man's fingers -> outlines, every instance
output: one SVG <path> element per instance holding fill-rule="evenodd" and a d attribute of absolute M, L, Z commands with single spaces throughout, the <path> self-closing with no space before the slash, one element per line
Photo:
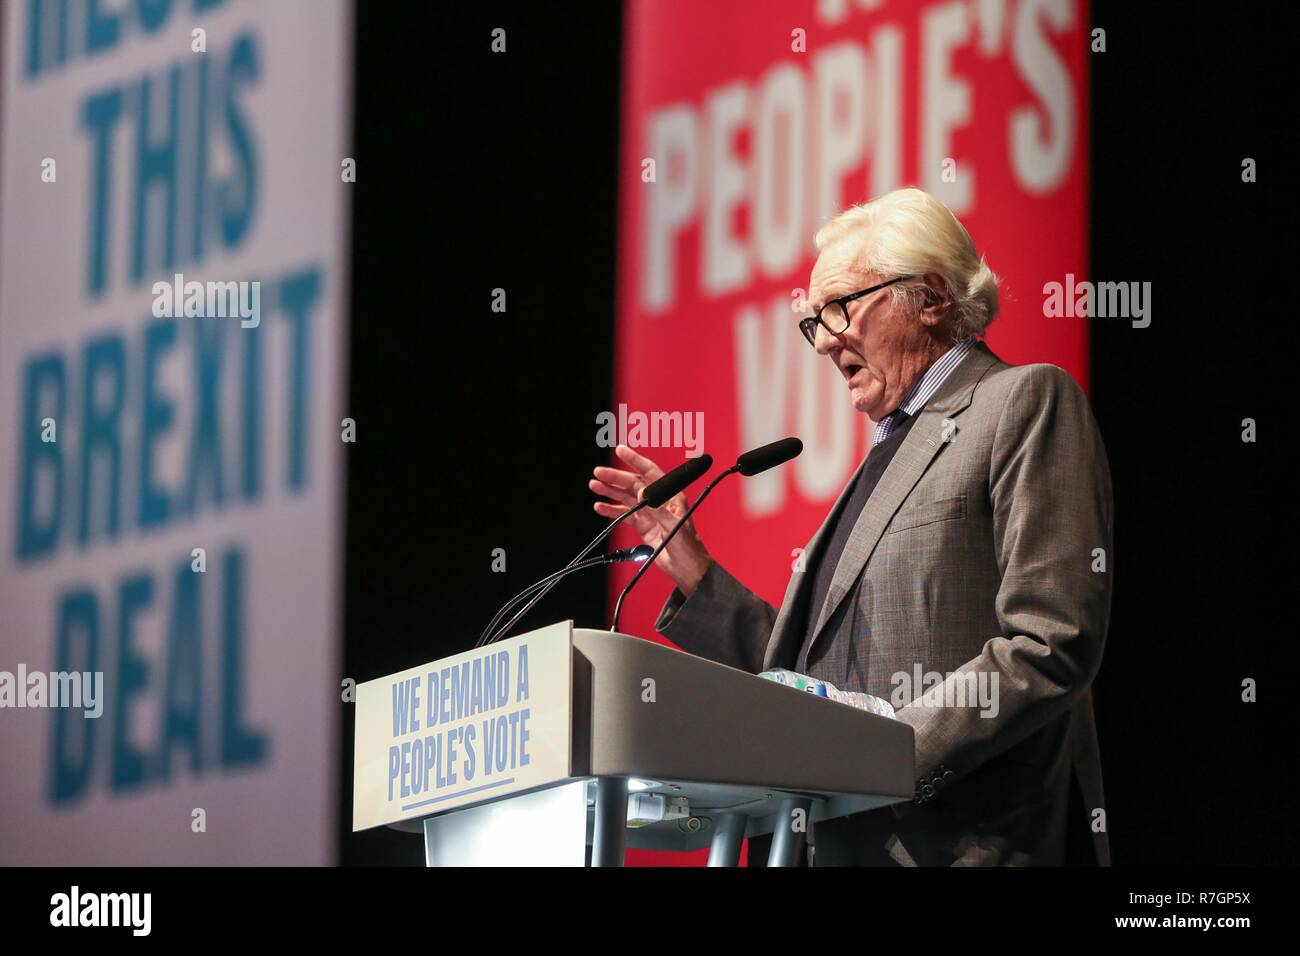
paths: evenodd
<path fill-rule="evenodd" d="M 633 449 L 625 445 L 618 445 L 615 449 L 616 456 L 636 471 L 648 482 L 655 481 L 664 474 L 661 468 L 650 459 L 640 454 Z"/>
<path fill-rule="evenodd" d="M 589 489 L 595 493 L 609 498 L 622 505 L 631 506 L 637 503 L 636 495 L 629 490 L 613 486 L 605 482 L 593 479 L 589 481 Z"/>
<path fill-rule="evenodd" d="M 672 528 L 688 506 L 684 495 L 678 495 L 659 509 L 649 508 L 643 509 L 634 519 L 639 530 L 643 527 L 638 519 L 644 514 L 647 518 L 644 527 L 648 528 L 657 525 L 667 530 Z M 593 479 L 589 481 L 589 489 L 595 493 L 606 497 L 622 506 L 619 511 L 608 515 L 613 518 L 639 503 L 639 497 L 631 492 L 622 490 Z"/>
<path fill-rule="evenodd" d="M 637 482 L 645 483 L 645 479 L 640 478 L 640 476 L 631 472 L 604 466 L 597 466 L 593 471 L 595 478 L 605 484 L 621 489 L 635 492 L 638 487 Z"/>

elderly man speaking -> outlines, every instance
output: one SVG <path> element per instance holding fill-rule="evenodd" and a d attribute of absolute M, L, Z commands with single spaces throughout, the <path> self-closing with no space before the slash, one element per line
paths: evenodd
<path fill-rule="evenodd" d="M 791 326 L 843 376 L 852 405 L 875 423 L 870 450 L 805 550 L 805 568 L 794 573 L 779 611 L 755 595 L 714 560 L 693 528 L 684 527 L 657 560 L 676 585 L 655 627 L 686 651 L 751 672 L 782 667 L 895 702 L 897 718 L 914 727 L 918 783 L 912 802 L 817 824 L 812 837 L 815 865 L 1003 865 L 1108 862 L 1099 755 L 1089 687 L 1101 662 L 1111 600 L 1112 495 L 1106 453 L 1086 398 L 1068 374 L 1053 365 L 1010 366 L 979 340 L 998 310 L 997 279 L 977 252 L 967 231 L 941 202 L 919 190 L 905 188 L 843 213 L 820 229 L 808 298 L 811 314 Z M 615 453 L 631 470 L 597 467 L 591 489 L 605 498 L 594 509 L 611 519 L 624 512 L 662 471 L 645 457 L 622 445 Z M 656 511 L 645 509 L 630 519 L 647 544 L 657 545 L 688 506 L 683 495 Z M 916 674 L 937 676 L 917 687 Z"/>

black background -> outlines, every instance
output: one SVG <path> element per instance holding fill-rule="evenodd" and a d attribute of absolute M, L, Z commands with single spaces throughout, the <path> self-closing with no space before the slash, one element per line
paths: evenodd
<path fill-rule="evenodd" d="M 1107 52 L 1091 55 L 1091 277 L 1097 280 L 1152 282 L 1152 325 L 1138 330 L 1122 319 L 1093 321 L 1091 396 L 1110 457 L 1116 500 L 1115 595 L 1107 650 L 1095 691 L 1113 856 L 1116 865 L 1294 862 L 1294 751 L 1287 689 L 1295 627 L 1280 611 L 1292 588 L 1286 549 L 1294 507 L 1280 457 L 1290 435 L 1274 363 L 1294 344 L 1294 241 L 1283 228 L 1293 208 L 1292 79 L 1275 76 L 1290 28 L 1272 19 L 1284 5 L 1245 7 L 1105 3 L 1093 7 L 1093 23 L 1107 30 Z M 358 442 L 348 447 L 345 675 L 362 681 L 466 648 L 495 608 L 526 583 L 563 565 L 598 529 L 585 479 L 600 457 L 591 439 L 596 413 L 611 406 L 621 21 L 618 3 L 460 4 L 358 4 L 353 273 L 349 413 L 358 422 Z M 342 722 L 339 849 L 342 863 L 422 863 L 421 840 L 388 830 L 350 833 L 351 708 Z M 589 625 L 605 620 L 604 581 L 595 575 L 570 578 L 522 626 L 568 617 Z M 497 26 L 507 29 L 508 55 L 491 54 L 488 35 Z M 1259 682 L 1259 703 L 1241 703 L 1241 681 Z M 508 574 L 490 572 L 492 549 L 506 549 Z M 1241 160 L 1257 160 L 1259 182 L 1241 183 Z M 490 311 L 492 288 L 507 290 L 507 314 Z M 1241 442 L 1242 419 L 1258 422 L 1258 443 Z"/>

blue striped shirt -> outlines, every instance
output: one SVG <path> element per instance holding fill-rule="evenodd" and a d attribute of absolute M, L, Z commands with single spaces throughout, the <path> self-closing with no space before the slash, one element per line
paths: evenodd
<path fill-rule="evenodd" d="M 963 361 L 975 344 L 974 337 L 967 337 L 953 346 L 931 365 L 910 388 L 895 411 L 884 417 L 876 426 L 872 439 L 873 448 L 887 437 L 899 420 L 899 410 L 910 418 L 922 409 L 934 395 L 954 369 Z"/>

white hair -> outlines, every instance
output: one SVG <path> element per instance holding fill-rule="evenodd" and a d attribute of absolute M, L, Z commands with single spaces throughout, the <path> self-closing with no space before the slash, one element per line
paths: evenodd
<path fill-rule="evenodd" d="M 915 282 L 900 283 L 889 288 L 896 302 L 903 302 L 919 308 L 926 292 L 921 277 L 930 272 L 942 277 L 953 303 L 956 336 L 981 335 L 998 314 L 998 279 L 978 253 L 968 232 L 945 205 L 930 194 L 915 188 L 906 188 L 884 194 L 865 204 L 852 206 L 822 226 L 814 238 L 817 249 L 854 239 L 862 244 L 855 266 L 888 278 L 904 275 L 917 277 Z"/>

